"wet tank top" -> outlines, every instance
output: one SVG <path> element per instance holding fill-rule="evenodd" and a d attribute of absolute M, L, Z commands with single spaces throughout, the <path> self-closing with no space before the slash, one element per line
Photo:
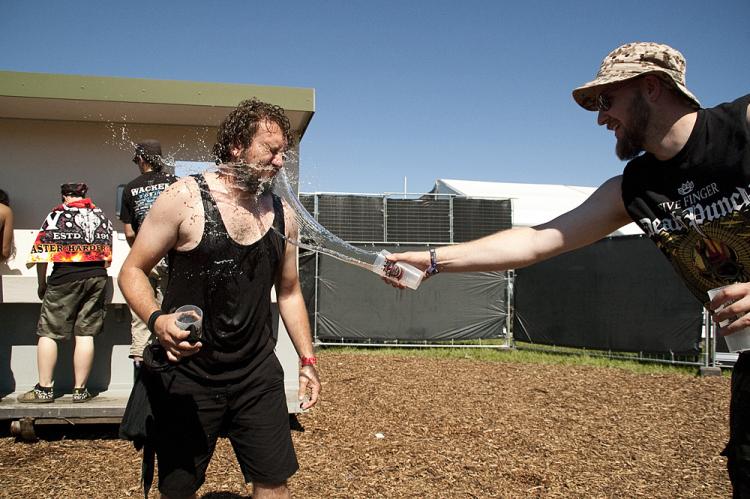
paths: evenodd
<path fill-rule="evenodd" d="M 199 382 L 210 384 L 230 383 L 246 378 L 264 360 L 273 353 L 275 345 L 271 307 L 271 289 L 278 275 L 286 243 L 279 233 L 284 234 L 284 218 L 281 200 L 273 195 L 274 218 L 273 225 L 279 232 L 270 229 L 257 241 L 248 245 L 237 244 L 229 235 L 215 201 L 209 190 L 204 177 L 200 174 L 193 176 L 198 184 L 204 211 L 204 228 L 201 240 L 195 248 L 188 251 L 171 250 L 169 254 L 169 281 L 161 309 L 168 313 L 185 304 L 195 305 L 203 309 L 203 346 L 200 353 L 182 360 L 176 368 Z"/>

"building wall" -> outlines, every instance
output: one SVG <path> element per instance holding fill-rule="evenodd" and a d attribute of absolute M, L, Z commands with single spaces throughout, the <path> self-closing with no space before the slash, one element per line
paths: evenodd
<path fill-rule="evenodd" d="M 123 226 L 115 217 L 116 186 L 134 179 L 139 173 L 137 167 L 132 163 L 133 143 L 145 138 L 159 138 L 165 156 L 190 161 L 208 160 L 215 136 L 215 128 L 162 125 L 128 125 L 97 122 L 82 122 L 0 119 L 0 151 L 4 151 L 0 159 L 0 187 L 8 192 L 14 213 L 16 228 L 37 229 L 50 209 L 60 202 L 60 184 L 70 181 L 85 181 L 89 186 L 89 195 L 113 221 L 116 230 L 121 231 Z"/>

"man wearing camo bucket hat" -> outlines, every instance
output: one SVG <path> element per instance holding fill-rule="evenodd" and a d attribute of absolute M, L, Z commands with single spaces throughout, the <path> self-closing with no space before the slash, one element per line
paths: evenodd
<path fill-rule="evenodd" d="M 638 41 L 618 47 L 603 60 L 595 79 L 573 90 L 573 99 L 584 109 L 597 112 L 597 123 L 615 133 L 617 157 L 628 162 L 622 174 L 608 180 L 582 205 L 543 225 L 509 229 L 471 242 L 419 252 L 390 254 L 389 260 L 407 262 L 425 270 L 426 277 L 441 272 L 488 271 L 520 268 L 595 242 L 634 220 L 671 262 L 692 293 L 713 313 L 714 322 L 729 321 L 718 333 L 727 336 L 750 326 L 750 95 L 705 110 L 685 83 L 686 61 L 680 52 L 664 44 Z M 732 400 L 730 408 L 730 440 L 724 451 L 735 497 L 750 497 L 750 396 L 750 350 L 741 352 L 732 372 Z M 706 291 L 726 286 L 709 301 Z"/>

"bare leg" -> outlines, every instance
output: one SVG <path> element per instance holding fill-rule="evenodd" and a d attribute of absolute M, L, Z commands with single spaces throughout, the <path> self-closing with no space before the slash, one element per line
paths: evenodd
<path fill-rule="evenodd" d="M 80 388 L 85 387 L 92 368 L 94 356 L 94 338 L 91 336 L 76 336 L 73 363 L 74 367 L 75 387 Z"/>
<path fill-rule="evenodd" d="M 290 499 L 291 496 L 288 488 L 286 482 L 279 484 L 266 484 L 255 482 L 253 482 L 253 499 Z"/>
<path fill-rule="evenodd" d="M 40 336 L 38 341 L 37 354 L 37 358 L 39 378 L 39 384 L 44 387 L 49 387 L 53 386 L 54 380 L 54 371 L 56 364 L 58 353 L 58 349 L 57 342 L 51 338 Z"/>

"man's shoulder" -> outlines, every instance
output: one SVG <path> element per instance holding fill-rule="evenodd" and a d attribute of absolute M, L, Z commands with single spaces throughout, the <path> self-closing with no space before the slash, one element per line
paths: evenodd
<path fill-rule="evenodd" d="M 152 172 L 152 178 L 157 182 L 162 182 L 171 184 L 177 182 L 180 178 L 169 172 L 161 171 L 156 172 Z"/>
<path fill-rule="evenodd" d="M 746 94 L 734 100 L 731 104 L 734 104 L 740 106 L 745 106 L 745 107 L 750 104 L 750 94 Z"/>
<path fill-rule="evenodd" d="M 146 185 L 158 183 L 167 183 L 171 184 L 176 182 L 180 179 L 173 174 L 166 172 L 161 172 L 151 171 L 142 174 L 132 180 L 127 184 L 127 188 L 136 187 L 140 187 Z"/>
<path fill-rule="evenodd" d="M 142 185 L 142 175 L 139 175 L 139 176 L 135 178 L 128 182 L 125 186 L 126 191 L 128 191 L 133 188 L 138 187 Z"/>
<path fill-rule="evenodd" d="M 727 115 L 732 116 L 737 115 L 742 116 L 746 116 L 748 107 L 750 104 L 750 94 L 749 94 L 739 97 L 734 100 L 725 102 L 717 105 L 711 108 L 707 108 L 705 111 L 710 114 L 719 115 Z"/>
<path fill-rule="evenodd" d="M 198 186 L 194 178 L 188 177 L 183 177 L 178 179 L 166 187 L 162 192 L 167 196 L 161 195 L 158 199 L 163 199 L 162 203 L 166 202 L 171 203 L 175 202 L 180 203 L 184 203 L 189 200 L 195 198 L 195 194 L 199 192 Z"/>

